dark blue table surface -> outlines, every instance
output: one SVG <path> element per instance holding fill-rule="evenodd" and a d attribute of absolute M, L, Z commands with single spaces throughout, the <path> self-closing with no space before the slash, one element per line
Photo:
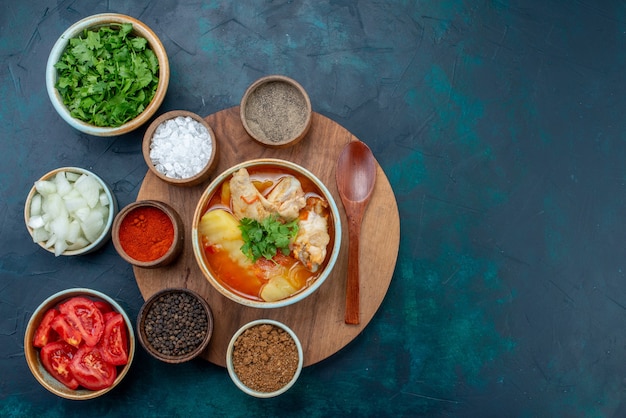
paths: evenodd
<path fill-rule="evenodd" d="M 4 1 L 0 7 L 0 337 L 0 417 L 170 416 L 333 416 L 349 413 L 359 416 L 626 416 L 626 135 L 626 3 L 619 1 L 460 1 L 175 1 Z M 130 373 L 120 386 L 102 398 L 81 403 L 57 398 L 39 385 L 28 370 L 23 353 L 23 334 L 32 310 L 50 294 L 71 287 L 88 287 L 110 294 L 135 318 L 143 301 L 130 268 L 109 244 L 96 254 L 78 258 L 54 257 L 33 243 L 23 223 L 23 207 L 28 189 L 44 172 L 66 165 L 90 168 L 112 185 L 121 207 L 135 200 L 146 170 L 141 153 L 142 129 L 120 137 L 96 138 L 72 130 L 55 112 L 45 92 L 44 69 L 49 52 L 58 36 L 71 24 L 89 15 L 108 11 L 129 14 L 147 23 L 166 45 L 171 67 L 170 89 L 159 112 L 182 108 L 204 115 L 237 105 L 246 87 L 260 76 L 277 72 L 295 78 L 308 90 L 314 110 L 340 123 L 370 146 L 394 188 L 401 217 L 401 246 L 393 279 L 385 300 L 371 323 L 353 342 L 328 359 L 305 369 L 295 387 L 279 398 L 261 401 L 243 394 L 230 382 L 226 370 L 199 359 L 184 365 L 166 365 L 151 358 L 139 347 Z"/>

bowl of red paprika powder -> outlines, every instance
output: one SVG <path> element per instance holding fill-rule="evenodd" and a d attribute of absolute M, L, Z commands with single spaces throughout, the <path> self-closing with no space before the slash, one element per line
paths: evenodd
<path fill-rule="evenodd" d="M 170 206 L 163 202 L 152 200 L 142 200 L 130 204 L 121 210 L 113 222 L 112 238 L 115 249 L 123 259 L 134 266 L 146 268 L 157 268 L 170 264 L 180 255 L 183 246 L 184 232 L 183 222 L 178 213 Z"/>

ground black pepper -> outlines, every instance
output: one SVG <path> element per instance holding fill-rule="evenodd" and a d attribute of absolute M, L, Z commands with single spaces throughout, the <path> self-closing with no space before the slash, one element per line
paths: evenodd
<path fill-rule="evenodd" d="M 146 315 L 144 329 L 149 344 L 158 352 L 167 356 L 181 356 L 191 352 L 200 346 L 208 331 L 208 320 L 207 315 L 200 301 L 192 295 L 182 292 L 165 293 L 153 301 Z"/>
<path fill-rule="evenodd" d="M 305 100 L 296 87 L 281 81 L 274 81 L 260 86 L 250 95 L 246 108 L 246 117 L 249 128 L 263 141 L 274 143 L 279 143 L 293 138 L 304 128 L 307 118 L 307 108 Z"/>

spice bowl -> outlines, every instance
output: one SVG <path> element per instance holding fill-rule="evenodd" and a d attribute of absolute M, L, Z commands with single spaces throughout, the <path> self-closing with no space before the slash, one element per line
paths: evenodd
<path fill-rule="evenodd" d="M 78 167 L 61 167 L 47 173 L 36 181 L 27 196 L 24 208 L 24 216 L 26 227 L 34 242 L 55 255 L 71 256 L 88 254 L 96 251 L 106 244 L 111 237 L 111 229 L 114 218 L 118 212 L 118 202 L 110 186 L 101 178 L 91 171 Z"/>
<path fill-rule="evenodd" d="M 284 393 L 294 385 L 300 375 L 303 365 L 303 353 L 302 346 L 296 334 L 286 325 L 278 321 L 267 319 L 259 319 L 243 325 L 233 336 L 228 346 L 226 361 L 229 375 L 236 386 L 249 395 L 260 398 L 268 398 L 277 396 Z"/>
<path fill-rule="evenodd" d="M 265 146 L 272 148 L 285 148 L 296 144 L 306 136 L 311 125 L 312 115 L 312 109 L 309 97 L 305 89 L 294 79 L 281 75 L 270 75 L 261 78 L 252 83 L 245 92 L 240 103 L 240 117 L 244 128 L 253 140 Z"/>
<path fill-rule="evenodd" d="M 114 219 L 112 230 L 112 238 L 115 249 L 124 260 L 137 267 L 146 268 L 157 268 L 167 266 L 176 260 L 182 251 L 184 240 L 184 228 L 182 219 L 175 209 L 166 203 L 154 200 L 140 200 L 132 203 L 123 208 Z"/>
<path fill-rule="evenodd" d="M 148 353 L 158 360 L 168 363 L 182 363 L 197 357 L 208 347 L 213 331 L 213 317 L 212 312 L 206 300 L 194 291 L 186 288 L 167 288 L 161 290 L 149 297 L 141 308 L 137 320 L 138 336 L 140 343 Z"/>
<path fill-rule="evenodd" d="M 122 307 L 112 298 L 98 291 L 84 288 L 65 289 L 50 296 L 36 308 L 27 324 L 24 339 L 24 351 L 27 364 L 35 379 L 46 389 L 57 396 L 72 400 L 86 400 L 101 396 L 115 388 L 124 378 L 130 369 L 135 354 L 135 339 L 132 323 Z M 101 354 L 92 355 L 84 342 L 78 343 L 78 348 L 74 348 L 63 341 L 61 336 L 55 331 L 56 327 L 49 318 L 49 312 L 54 309 L 54 316 L 67 315 L 67 311 L 58 310 L 63 303 L 77 310 L 86 307 L 84 299 L 92 301 L 102 316 L 98 315 L 105 324 L 100 341 L 97 346 Z M 94 380 L 79 376 L 74 376 L 72 371 L 76 366 L 79 370 L 90 363 L 82 358 L 93 359 L 102 374 L 93 374 Z M 102 365 L 104 347 L 112 347 L 109 342 L 116 342 L 117 346 L 123 350 L 107 350 L 108 353 L 117 353 L 116 365 Z M 89 386 L 97 384 L 98 388 L 89 389 L 83 386 L 84 382 Z M 65 367 L 73 359 L 77 361 L 78 365 Z M 80 303 L 70 302 L 76 298 L 80 298 Z M 82 311 L 86 317 L 91 317 L 87 311 Z M 56 355 L 57 364 L 50 360 Z M 90 313 L 96 313 L 92 305 Z M 69 385 L 63 384 L 60 379 L 65 380 Z M 55 370 L 62 372 L 59 376 Z M 77 380 L 82 381 L 77 386 Z"/>
<path fill-rule="evenodd" d="M 46 66 L 46 89 L 53 106 L 62 119 L 74 128 L 89 135 L 106 137 L 126 134 L 145 124 L 156 112 L 164 100 L 168 88 L 170 75 L 169 63 L 166 51 L 159 38 L 145 23 L 127 15 L 115 13 L 103 13 L 86 17 L 73 24 L 61 34 L 50 52 Z M 58 65 L 71 50 L 79 39 L 92 36 L 102 36 L 97 32 L 103 28 L 113 29 L 109 34 L 119 33 L 123 25 L 132 25 L 132 30 L 125 36 L 123 41 L 112 39 L 109 45 L 125 45 L 129 48 L 138 48 L 132 52 L 133 59 L 120 63 L 120 57 L 131 56 L 126 49 L 126 54 L 110 54 L 111 58 L 101 59 L 97 64 L 111 68 L 124 68 L 126 74 L 133 74 L 126 78 L 123 85 L 116 85 L 117 81 L 123 79 L 122 75 L 111 73 L 111 78 L 104 81 L 108 90 L 98 96 L 81 97 L 76 101 L 73 92 L 80 89 L 86 91 L 90 88 L 101 93 L 102 86 L 92 86 L 90 74 L 65 66 L 72 76 L 64 77 L 63 69 Z M 126 108 L 114 107 L 120 93 L 124 95 L 128 102 L 139 103 L 136 108 Z M 151 77 L 152 81 L 146 86 L 144 80 L 140 83 L 135 80 Z M 145 45 L 139 46 L 143 42 L 135 42 L 136 39 L 146 39 Z M 73 57 L 72 62 L 80 63 Z M 87 115 L 99 115 L 91 118 Z"/>
<path fill-rule="evenodd" d="M 142 153 L 150 171 L 163 181 L 176 186 L 195 186 L 204 182 L 209 178 L 218 160 L 218 145 L 214 132 L 208 123 L 201 117 L 195 113 L 183 110 L 174 110 L 161 115 L 150 124 L 144 135 L 142 146 Z"/>

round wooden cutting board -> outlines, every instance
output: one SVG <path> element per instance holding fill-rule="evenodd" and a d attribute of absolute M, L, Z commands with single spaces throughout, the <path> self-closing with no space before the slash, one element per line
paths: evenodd
<path fill-rule="evenodd" d="M 368 324 L 381 304 L 391 282 L 399 249 L 400 231 L 399 213 L 393 191 L 383 171 L 377 163 L 377 178 L 374 192 L 363 220 L 360 248 L 360 299 L 360 325 L 345 325 L 344 318 L 348 239 L 347 230 L 343 230 L 341 252 L 333 272 L 322 286 L 310 297 L 291 306 L 269 310 L 244 307 L 224 297 L 211 287 L 196 263 L 191 242 L 191 223 L 198 199 L 210 181 L 205 184 L 190 188 L 167 185 L 148 170 L 136 200 L 159 200 L 169 204 L 178 211 L 185 225 L 185 242 L 181 257 L 172 265 L 157 269 L 146 269 L 133 267 L 136 281 L 145 300 L 160 289 L 171 287 L 186 287 L 203 295 L 211 307 L 214 317 L 214 329 L 211 341 L 202 357 L 216 365 L 225 366 L 227 346 L 232 336 L 240 326 L 255 319 L 268 318 L 283 322 L 295 332 L 302 342 L 305 366 L 319 362 L 337 352 L 355 338 Z M 305 138 L 293 147 L 282 149 L 269 149 L 258 144 L 249 137 L 241 124 L 238 106 L 212 114 L 205 118 L 214 131 L 218 144 L 219 159 L 213 177 L 237 163 L 255 158 L 280 158 L 300 164 L 316 175 L 329 189 L 340 209 L 342 225 L 346 225 L 346 219 L 335 181 L 335 165 L 343 146 L 358 139 L 337 123 L 317 113 L 313 114 L 311 129 Z"/>

